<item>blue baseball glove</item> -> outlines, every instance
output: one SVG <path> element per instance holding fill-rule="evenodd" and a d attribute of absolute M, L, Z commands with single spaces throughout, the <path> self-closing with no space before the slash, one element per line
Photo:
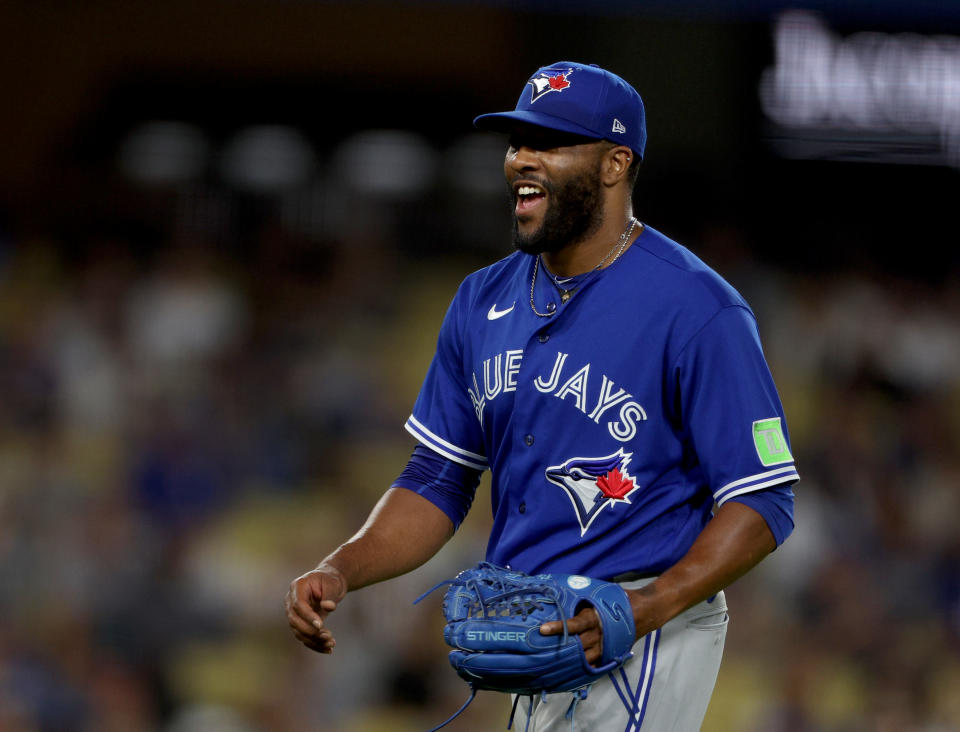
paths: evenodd
<path fill-rule="evenodd" d="M 450 663 L 459 675 L 470 684 L 473 692 L 482 689 L 525 695 L 585 689 L 601 676 L 617 669 L 630 657 L 636 633 L 628 596 L 618 584 L 577 575 L 555 574 L 529 575 L 482 562 L 445 583 L 450 585 L 444 597 L 443 610 L 447 622 L 444 633 L 445 642 L 455 649 L 449 653 Z M 596 667 L 588 663 L 579 637 L 566 633 L 566 621 L 586 606 L 596 609 L 602 629 L 602 655 Z M 539 630 L 540 624 L 555 620 L 564 621 L 563 635 L 543 636 Z"/>

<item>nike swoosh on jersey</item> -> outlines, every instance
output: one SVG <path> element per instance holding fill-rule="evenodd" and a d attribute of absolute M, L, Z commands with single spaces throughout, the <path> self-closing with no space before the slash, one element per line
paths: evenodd
<path fill-rule="evenodd" d="M 510 307 L 504 310 L 497 310 L 494 302 L 487 314 L 488 320 L 495 320 L 500 318 L 508 314 L 513 310 L 515 306 L 515 301 Z"/>

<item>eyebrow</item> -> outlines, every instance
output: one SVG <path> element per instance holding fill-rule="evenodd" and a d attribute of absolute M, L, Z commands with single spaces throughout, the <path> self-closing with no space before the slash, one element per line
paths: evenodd
<path fill-rule="evenodd" d="M 534 132 L 526 131 L 514 131 L 509 134 L 508 143 L 515 148 L 517 143 L 524 144 L 540 149 L 547 149 L 555 147 L 565 147 L 606 141 L 572 133 L 560 131 L 538 131 Z"/>

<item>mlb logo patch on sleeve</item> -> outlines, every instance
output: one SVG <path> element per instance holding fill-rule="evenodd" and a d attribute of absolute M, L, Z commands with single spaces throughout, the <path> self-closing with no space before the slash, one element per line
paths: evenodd
<path fill-rule="evenodd" d="M 753 421 L 753 438 L 758 455 L 763 466 L 767 467 L 794 461 L 782 431 L 780 417 Z"/>

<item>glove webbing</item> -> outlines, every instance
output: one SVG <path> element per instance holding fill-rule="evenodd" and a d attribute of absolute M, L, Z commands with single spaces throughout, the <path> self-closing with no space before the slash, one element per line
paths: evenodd
<path fill-rule="evenodd" d="M 544 604 L 552 604 L 557 606 L 560 619 L 563 625 L 563 642 L 566 643 L 568 636 L 567 620 L 559 610 L 560 601 L 555 587 L 548 585 L 537 585 L 525 584 L 509 588 L 489 597 L 485 601 L 478 588 L 472 587 L 477 596 L 477 603 L 471 603 L 471 612 L 479 605 L 478 617 L 483 617 L 503 615 L 518 615 L 525 617 L 531 614 L 536 610 L 542 610 Z M 471 580 L 466 586 L 474 584 L 476 580 Z"/>
<path fill-rule="evenodd" d="M 567 643 L 568 637 L 567 619 L 559 611 L 560 599 L 556 589 L 553 585 L 515 582 L 505 582 L 499 576 L 495 583 L 490 577 L 479 580 L 475 577 L 467 580 L 450 579 L 442 581 L 419 596 L 412 604 L 417 604 L 438 589 L 446 585 L 458 585 L 472 590 L 476 598 L 476 602 L 470 604 L 469 615 L 474 617 L 474 610 L 479 606 L 478 617 L 499 616 L 505 609 L 507 614 L 524 617 L 534 611 L 543 609 L 543 603 L 556 604 L 563 627 L 563 643 Z M 481 581 L 489 585 L 499 585 L 497 593 L 484 599 L 484 594 L 489 591 L 480 587 Z"/>

